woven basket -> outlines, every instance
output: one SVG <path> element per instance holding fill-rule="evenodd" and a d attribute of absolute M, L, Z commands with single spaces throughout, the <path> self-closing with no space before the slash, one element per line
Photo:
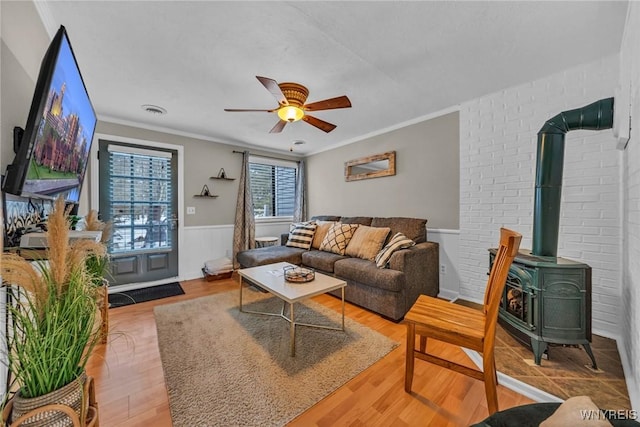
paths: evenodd
<path fill-rule="evenodd" d="M 18 390 L 13 399 L 13 408 L 11 414 L 11 423 L 30 411 L 49 404 L 61 404 L 71 407 L 78 415 L 82 419 L 81 412 L 84 390 L 84 385 L 88 379 L 84 370 L 81 375 L 75 380 L 59 389 L 42 396 L 31 398 L 23 398 Z M 72 421 L 66 414 L 56 411 L 42 411 L 22 422 L 20 425 L 26 427 L 63 427 L 74 426 Z"/>

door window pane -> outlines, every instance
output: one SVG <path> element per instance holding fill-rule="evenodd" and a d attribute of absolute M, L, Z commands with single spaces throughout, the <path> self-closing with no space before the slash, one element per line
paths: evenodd
<path fill-rule="evenodd" d="M 171 234 L 169 230 L 170 224 L 172 194 L 171 175 L 171 158 L 140 154 L 112 151 L 110 146 L 109 157 L 110 198 L 111 202 L 109 215 L 113 223 L 113 236 L 110 246 L 110 253 L 120 253 L 133 250 L 156 248 L 172 248 Z"/>

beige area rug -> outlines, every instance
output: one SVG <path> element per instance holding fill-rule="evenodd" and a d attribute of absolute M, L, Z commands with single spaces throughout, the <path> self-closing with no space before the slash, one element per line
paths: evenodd
<path fill-rule="evenodd" d="M 282 426 L 383 357 L 399 345 L 386 337 L 349 319 L 345 319 L 346 332 L 300 327 L 296 330 L 296 357 L 289 356 L 289 323 L 278 317 L 238 312 L 238 291 L 232 291 L 168 305 L 158 306 L 154 309 L 158 333 L 159 346 L 174 426 Z M 303 322 L 339 326 L 340 315 L 312 301 L 296 304 L 296 320 Z M 243 301 L 246 309 L 278 313 L 283 303 L 273 296 L 244 288 Z"/>

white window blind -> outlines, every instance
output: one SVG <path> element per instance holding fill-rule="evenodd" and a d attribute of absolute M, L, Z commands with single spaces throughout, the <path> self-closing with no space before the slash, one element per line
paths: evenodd
<path fill-rule="evenodd" d="M 250 161 L 249 165 L 254 211 L 255 218 L 289 216 L 293 215 L 295 199 L 295 185 L 297 168 L 297 164 L 293 162 L 274 162 L 267 159 L 262 159 L 258 157 L 254 157 Z"/>
<path fill-rule="evenodd" d="M 110 253 L 120 253 L 128 251 L 155 248 L 171 248 L 172 243 L 167 218 L 170 214 L 170 210 L 173 190 L 171 183 L 171 155 L 165 157 L 165 153 L 142 150 L 136 151 L 118 146 L 109 146 L 110 213 L 113 223 L 113 236 L 110 247 Z"/>

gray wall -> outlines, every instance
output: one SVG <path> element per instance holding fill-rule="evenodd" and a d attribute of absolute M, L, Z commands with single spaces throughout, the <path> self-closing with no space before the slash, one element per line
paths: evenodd
<path fill-rule="evenodd" d="M 242 156 L 232 151 L 245 151 L 247 148 L 169 134 L 106 122 L 98 122 L 96 133 L 183 146 L 184 150 L 184 191 L 185 211 L 181 215 L 185 226 L 221 225 L 234 223 Z M 219 197 L 214 199 L 206 198 L 194 198 L 193 196 L 199 194 L 206 183 L 211 192 Z M 228 177 L 237 179 L 234 181 L 209 180 L 209 177 L 218 175 L 220 168 L 224 168 Z M 270 155 L 285 159 L 298 160 L 294 157 L 277 154 L 272 154 L 250 149 L 251 153 L 257 155 Z M 186 215 L 186 210 L 190 206 L 196 208 L 196 215 Z"/>
<path fill-rule="evenodd" d="M 326 214 L 352 216 L 401 216 L 426 218 L 428 228 L 459 229 L 459 115 L 457 111 L 386 133 L 335 149 L 310 156 L 307 161 L 308 174 L 309 216 Z M 344 162 L 388 151 L 396 151 L 396 175 L 365 180 L 346 182 L 344 176 Z"/>
<path fill-rule="evenodd" d="M 50 39 L 41 22 L 34 5 L 30 2 L 10 2 L 0 1 L 2 43 L 0 47 L 0 82 L 1 86 L 0 97 L 1 107 L 0 130 L 0 166 L 3 174 L 7 165 L 12 162 L 14 157 L 12 132 L 15 126 L 24 127 L 26 123 L 29 110 L 41 61 L 50 42 Z"/>

